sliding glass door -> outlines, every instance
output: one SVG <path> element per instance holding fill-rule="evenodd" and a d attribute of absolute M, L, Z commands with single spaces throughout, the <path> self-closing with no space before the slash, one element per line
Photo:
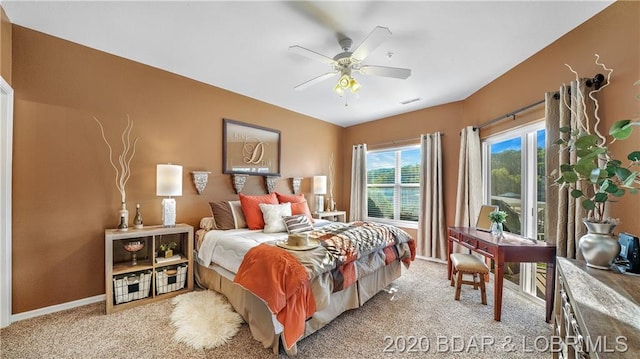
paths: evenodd
<path fill-rule="evenodd" d="M 508 214 L 505 230 L 531 239 L 544 241 L 545 181 L 545 132 L 543 123 L 539 123 L 490 137 L 483 141 L 483 178 L 485 186 L 485 202 L 497 206 Z M 517 285 L 520 290 L 531 295 L 544 298 L 546 279 L 546 263 L 507 263 L 505 269 L 505 279 Z"/>

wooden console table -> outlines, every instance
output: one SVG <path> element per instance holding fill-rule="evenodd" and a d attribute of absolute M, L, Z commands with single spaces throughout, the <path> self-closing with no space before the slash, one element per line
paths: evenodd
<path fill-rule="evenodd" d="M 554 298 L 555 274 L 556 245 L 528 239 L 515 234 L 505 232 L 503 237 L 499 238 L 488 233 L 467 227 L 449 227 L 448 244 L 448 255 L 453 252 L 453 243 L 456 243 L 495 261 L 494 288 L 494 320 L 501 321 L 502 298 L 504 274 L 504 263 L 509 262 L 547 262 L 545 295 L 546 305 L 546 322 L 551 322 Z M 451 280 L 452 266 L 448 256 L 447 269 L 448 280 Z"/>

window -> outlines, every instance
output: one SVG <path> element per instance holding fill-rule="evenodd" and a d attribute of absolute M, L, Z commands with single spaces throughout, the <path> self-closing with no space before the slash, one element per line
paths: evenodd
<path fill-rule="evenodd" d="M 419 209 L 420 163 L 420 147 L 416 145 L 406 147 L 374 151 L 368 151 L 366 160 L 367 172 L 367 201 L 368 219 L 372 220 L 417 222 Z"/>
<path fill-rule="evenodd" d="M 507 212 L 508 216 L 505 226 L 505 230 L 532 239 L 544 241 L 545 181 L 545 135 L 544 122 L 535 124 L 490 137 L 483 141 L 483 175 L 485 190 L 485 202 L 498 206 L 500 210 Z M 523 292 L 544 298 L 544 287 L 546 283 L 545 272 L 546 267 L 545 263 L 531 264 L 507 263 L 505 270 L 505 278 L 514 283 L 518 284 Z"/>

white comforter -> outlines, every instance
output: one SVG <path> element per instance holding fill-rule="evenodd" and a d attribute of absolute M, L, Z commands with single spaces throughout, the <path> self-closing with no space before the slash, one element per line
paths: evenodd
<path fill-rule="evenodd" d="M 207 232 L 198 253 L 198 259 L 200 264 L 207 266 L 213 262 L 222 267 L 234 273 L 237 273 L 244 256 L 251 248 L 265 242 L 272 242 L 285 239 L 289 236 L 286 232 L 270 233 L 265 233 L 261 230 L 237 229 L 231 230 L 212 230 Z M 314 227 L 319 228 L 331 222 L 326 220 L 319 219 L 315 219 Z"/>

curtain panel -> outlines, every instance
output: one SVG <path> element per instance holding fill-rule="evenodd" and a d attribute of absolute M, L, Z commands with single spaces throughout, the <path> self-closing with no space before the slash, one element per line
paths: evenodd
<path fill-rule="evenodd" d="M 562 257 L 583 259 L 578 247 L 578 239 L 587 232 L 582 220 L 587 216 L 587 211 L 580 206 L 580 201 L 572 197 L 568 187 L 556 185 L 555 181 L 561 174 L 559 167 L 559 163 L 575 163 L 577 159 L 576 153 L 566 148 L 562 149 L 555 142 L 563 136 L 568 136 L 568 133 L 562 133 L 558 130 L 563 127 L 568 127 L 572 132 L 584 128 L 591 128 L 595 119 L 595 105 L 588 95 L 587 79 L 582 79 L 571 82 L 570 86 L 563 85 L 558 92 L 550 92 L 545 94 L 545 129 L 547 138 L 545 164 L 546 170 L 546 209 L 545 213 L 546 233 L 546 242 L 556 243 L 557 255 Z"/>
<path fill-rule="evenodd" d="M 353 145 L 352 156 L 351 190 L 349 217 L 349 221 L 355 221 L 364 220 L 367 215 L 367 182 L 366 161 L 367 145 L 364 144 Z"/>
<path fill-rule="evenodd" d="M 418 243 L 417 247 L 419 255 L 426 257 L 443 260 L 447 260 L 447 239 L 443 201 L 442 164 L 441 135 L 440 131 L 435 133 L 421 136 L 420 193 L 420 207 L 418 225 Z"/>
<path fill-rule="evenodd" d="M 474 130 L 472 126 L 468 126 L 461 131 L 461 137 L 458 174 L 455 226 L 474 227 L 482 204 L 482 194 L 483 192 L 481 158 L 481 148 L 480 144 L 479 131 Z"/>

